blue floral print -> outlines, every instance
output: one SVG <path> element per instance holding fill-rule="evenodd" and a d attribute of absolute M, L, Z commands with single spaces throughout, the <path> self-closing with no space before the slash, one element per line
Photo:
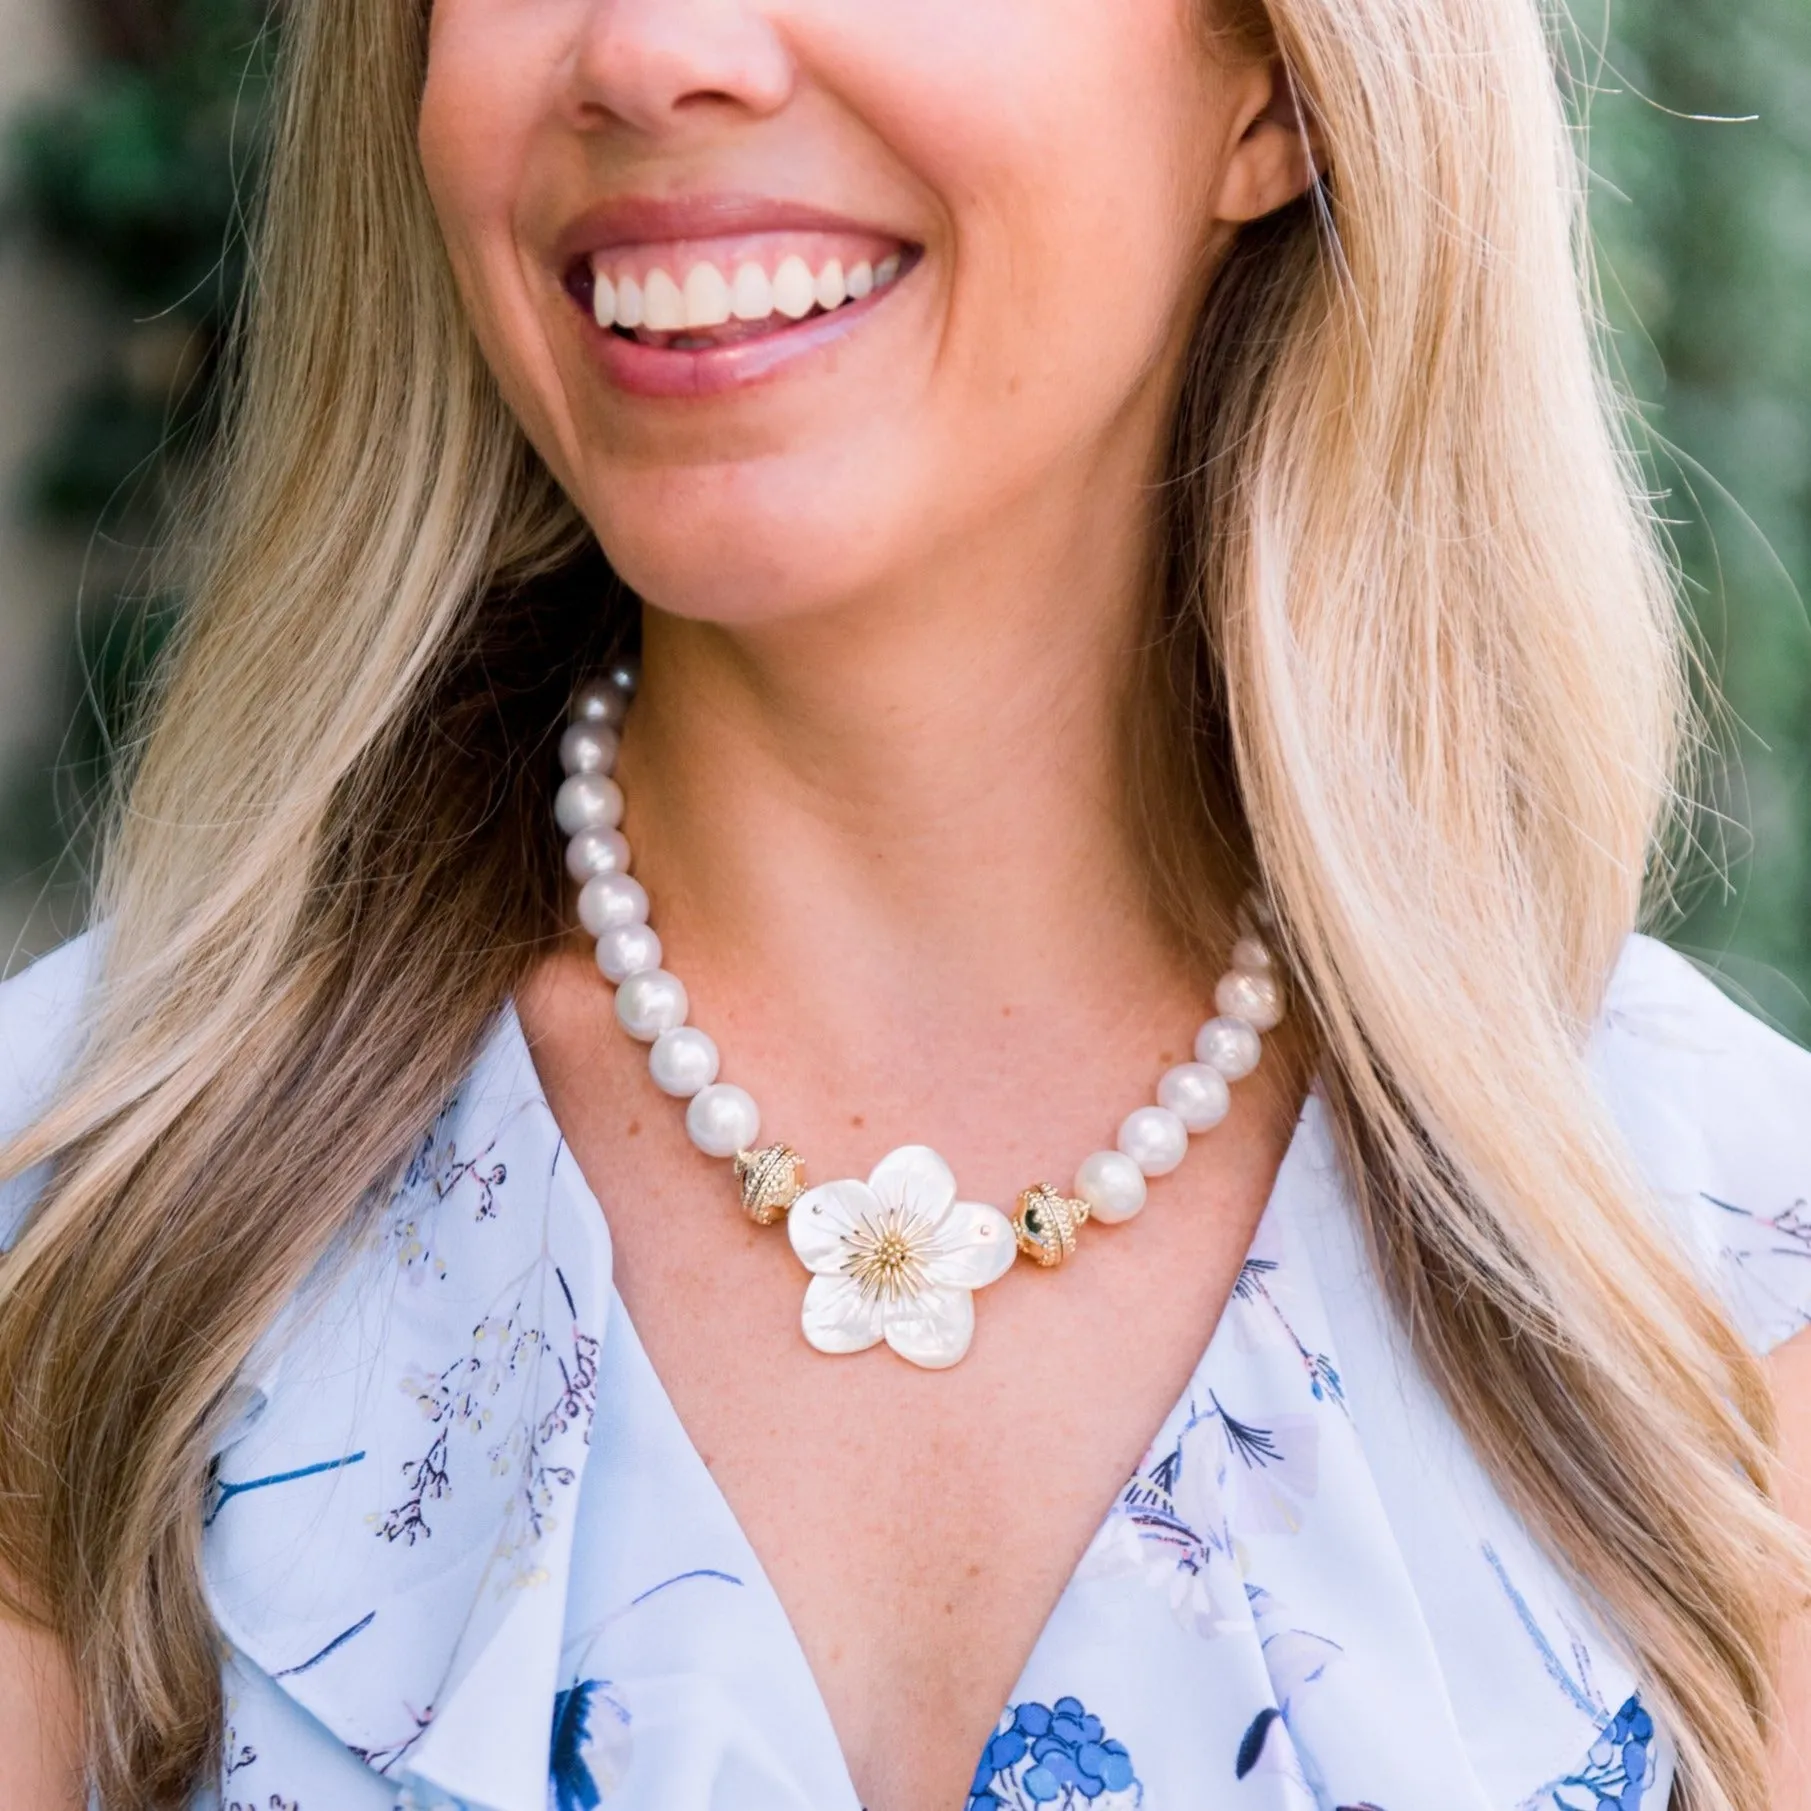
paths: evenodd
<path fill-rule="evenodd" d="M 609 1694 L 608 1681 L 585 1680 L 556 1696 L 550 1765 L 553 1811 L 596 1811 L 607 1788 L 615 1784 L 614 1771 L 608 1762 L 620 1749 L 610 1738 L 629 1727 L 629 1712 Z"/>
<path fill-rule="evenodd" d="M 445 1260 L 435 1250 L 425 1229 L 433 1224 L 436 1209 L 467 1184 L 471 1184 L 473 1217 L 479 1221 L 493 1218 L 509 1174 L 507 1162 L 492 1161 L 497 1141 L 493 1137 L 471 1157 L 461 1157 L 457 1137 L 463 1101 L 455 1092 L 415 1150 L 394 1195 L 387 1231 L 399 1265 L 412 1282 L 428 1277 L 443 1281 L 447 1273 Z"/>
<path fill-rule="evenodd" d="M 592 1811 L 621 1784 L 634 1759 L 633 1714 L 622 1690 L 610 1680 L 588 1675 L 601 1642 L 608 1633 L 648 1605 L 663 1601 L 683 1587 L 699 1586 L 745 1590 L 743 1578 L 715 1567 L 695 1567 L 655 1582 L 583 1627 L 568 1632 L 565 1642 L 567 1673 L 576 1682 L 556 1694 L 550 1756 L 549 1811 Z"/>
<path fill-rule="evenodd" d="M 298 1801 L 274 1793 L 264 1800 L 249 1803 L 232 1796 L 236 1776 L 257 1765 L 258 1753 L 252 1745 L 240 1741 L 235 1729 L 229 1723 L 224 1736 L 222 1767 L 223 1797 L 219 1811 L 303 1811 Z"/>
<path fill-rule="evenodd" d="M 473 1330 L 469 1349 L 433 1377 L 406 1377 L 403 1387 L 414 1395 L 425 1419 L 438 1430 L 424 1456 L 403 1463 L 407 1493 L 384 1517 L 376 1531 L 384 1539 L 412 1544 L 433 1534 L 426 1505 L 451 1493 L 447 1442 L 454 1427 L 481 1433 L 492 1425 L 495 1398 L 506 1384 L 550 1359 L 557 1368 L 561 1386 L 556 1400 L 530 1426 L 510 1425 L 486 1448 L 493 1470 L 517 1461 L 522 1479 L 519 1503 L 527 1540 L 538 1539 L 556 1488 L 569 1488 L 577 1477 L 572 1467 L 548 1463 L 543 1454 L 554 1435 L 587 1425 L 595 1403 L 597 1340 L 574 1325 L 569 1353 L 558 1353 L 548 1332 L 525 1322 L 520 1301 L 507 1314 L 488 1316 Z M 571 1291 L 557 1267 L 554 1274 L 571 1315 Z"/>
<path fill-rule="evenodd" d="M 1064 1811 L 1082 1805 L 1116 1807 L 1142 1804 L 1142 1789 L 1125 1745 L 1107 1736 L 1101 1718 L 1088 1713 L 1078 1699 L 1064 1695 L 1048 1706 L 1030 1701 L 1008 1709 L 978 1763 L 966 1811 L 1032 1811 L 1033 1807 L 1053 1805 Z"/>
<path fill-rule="evenodd" d="M 1268 1279 L 1279 1267 L 1278 1260 L 1252 1257 L 1244 1262 L 1234 1286 L 1234 1300 L 1248 1303 L 1261 1303 L 1270 1311 L 1296 1351 L 1305 1370 L 1313 1399 L 1345 1406 L 1344 1386 L 1337 1367 L 1327 1353 L 1311 1350 L 1302 1340 L 1272 1293 Z"/>
<path fill-rule="evenodd" d="M 1655 1775 L 1655 1726 L 1638 1695 L 1629 1698 L 1606 1725 L 1581 1770 L 1555 1783 L 1529 1803 L 1531 1807 L 1552 1807 L 1554 1811 L 1640 1811 Z"/>
<path fill-rule="evenodd" d="M 1736 1313 L 1737 1322 L 1762 1349 L 1811 1325 L 1811 1205 L 1797 1193 L 1783 1206 L 1761 1211 L 1705 1191 L 1700 1199 L 1716 1216 L 1712 1229 L 1716 1258 L 1713 1275 L 1721 1273 L 1725 1294 Z"/>

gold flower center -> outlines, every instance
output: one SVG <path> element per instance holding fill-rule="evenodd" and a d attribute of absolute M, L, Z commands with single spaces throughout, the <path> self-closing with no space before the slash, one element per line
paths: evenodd
<path fill-rule="evenodd" d="M 894 1301 L 920 1292 L 926 1278 L 911 1220 L 897 1209 L 888 1211 L 878 1222 L 864 1220 L 846 1234 L 844 1272 L 856 1281 L 865 1299 Z"/>

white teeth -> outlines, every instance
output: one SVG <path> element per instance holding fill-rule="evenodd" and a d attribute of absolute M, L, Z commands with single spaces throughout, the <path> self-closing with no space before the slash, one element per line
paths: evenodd
<path fill-rule="evenodd" d="M 654 332 L 678 332 L 686 326 L 686 308 L 684 295 L 665 269 L 657 268 L 650 272 L 646 280 L 643 301 L 645 327 Z"/>
<path fill-rule="evenodd" d="M 773 282 L 773 303 L 778 312 L 793 320 L 803 319 L 816 304 L 816 283 L 810 270 L 802 258 L 795 255 L 785 259 L 777 270 Z"/>
<path fill-rule="evenodd" d="M 623 276 L 616 285 L 616 325 L 625 329 L 632 329 L 642 326 L 645 318 L 643 291 L 633 276 Z"/>
<path fill-rule="evenodd" d="M 754 322 L 766 319 L 774 312 L 773 285 L 764 269 L 757 263 L 744 263 L 736 273 L 731 300 L 732 311 L 739 321 Z"/>
<path fill-rule="evenodd" d="M 730 281 L 714 263 L 700 262 L 689 270 L 682 290 L 665 268 L 655 267 L 640 283 L 627 273 L 613 280 L 595 265 L 593 272 L 593 312 L 599 327 L 673 334 L 711 329 L 731 322 L 758 323 L 777 313 L 798 322 L 817 310 L 832 312 L 849 301 L 858 301 L 899 278 L 903 256 L 894 252 L 875 264 L 863 259 L 846 270 L 838 258 L 829 259 L 815 275 L 802 256 L 789 254 L 771 277 L 757 261 L 743 262 Z"/>
<path fill-rule="evenodd" d="M 686 326 L 691 329 L 707 328 L 724 324 L 730 319 L 731 299 L 728 283 L 714 264 L 701 263 L 694 266 L 687 276 L 683 296 Z"/>

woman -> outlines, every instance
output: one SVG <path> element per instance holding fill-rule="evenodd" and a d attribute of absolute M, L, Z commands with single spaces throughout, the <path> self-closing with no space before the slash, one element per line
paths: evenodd
<path fill-rule="evenodd" d="M 1579 268 L 1578 172 L 1537 9 L 1525 0 L 991 0 L 302 0 L 287 10 L 287 72 L 234 418 L 194 546 L 193 607 L 137 756 L 93 935 L 0 992 L 11 1253 L 0 1270 L 6 1807 L 178 1805 L 924 1811 L 1042 1804 L 1414 1810 L 1802 1804 L 1811 1689 L 1790 1651 L 1808 1568 L 1780 1500 L 1806 1450 L 1810 1063 L 1633 930 L 1667 808 L 1683 713 L 1670 584 L 1600 377 Z"/>

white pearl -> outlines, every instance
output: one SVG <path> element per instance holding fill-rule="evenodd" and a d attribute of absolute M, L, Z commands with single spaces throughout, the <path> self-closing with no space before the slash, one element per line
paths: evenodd
<path fill-rule="evenodd" d="M 619 985 L 632 975 L 657 970 L 661 967 L 662 951 L 659 936 L 646 923 L 635 923 L 608 930 L 597 939 L 596 958 L 598 967 L 608 980 Z"/>
<path fill-rule="evenodd" d="M 638 657 L 629 655 L 612 662 L 605 676 L 607 682 L 628 698 L 633 698 L 639 687 L 641 674 L 641 664 Z"/>
<path fill-rule="evenodd" d="M 1271 973 L 1274 966 L 1274 959 L 1267 945 L 1255 936 L 1247 935 L 1239 938 L 1232 949 L 1231 967 L 1236 971 L 1254 975 Z"/>
<path fill-rule="evenodd" d="M 619 730 L 627 714 L 628 699 L 622 690 L 602 679 L 587 682 L 576 695 L 571 712 L 573 721 L 600 724 Z"/>
<path fill-rule="evenodd" d="M 613 829 L 621 824 L 624 808 L 624 795 L 614 779 L 602 774 L 575 774 L 565 780 L 556 796 L 555 817 L 561 831 L 569 837 L 586 830 Z"/>
<path fill-rule="evenodd" d="M 1229 1082 L 1243 1079 L 1255 1071 L 1261 1058 L 1261 1041 L 1255 1029 L 1243 1018 L 1223 1016 L 1207 1021 L 1200 1029 L 1195 1042 L 1195 1054 L 1198 1061 L 1215 1069 Z"/>
<path fill-rule="evenodd" d="M 1177 1168 L 1188 1152 L 1188 1129 L 1177 1114 L 1166 1107 L 1137 1108 L 1122 1122 L 1117 1141 L 1119 1150 L 1134 1162 L 1146 1177 L 1163 1176 Z"/>
<path fill-rule="evenodd" d="M 630 850 L 626 839 L 615 829 L 584 830 L 572 838 L 567 851 L 567 869 L 572 878 L 582 883 L 596 875 L 626 873 L 630 864 Z"/>
<path fill-rule="evenodd" d="M 663 1033 L 684 1025 L 689 1009 L 689 1000 L 683 983 L 668 971 L 657 969 L 629 975 L 616 992 L 616 1013 L 622 1028 L 638 1041 L 652 1043 Z"/>
<path fill-rule="evenodd" d="M 1281 985 L 1273 974 L 1257 975 L 1233 971 L 1222 977 L 1216 988 L 1215 1000 L 1218 1011 L 1225 1016 L 1244 1019 L 1259 1033 L 1271 1031 L 1281 1022 L 1283 1011 Z"/>
<path fill-rule="evenodd" d="M 754 1099 L 742 1089 L 730 1084 L 715 1084 L 705 1088 L 692 1099 L 686 1113 L 687 1131 L 693 1142 L 705 1155 L 716 1158 L 729 1158 L 754 1147 L 760 1131 L 760 1112 Z"/>
<path fill-rule="evenodd" d="M 1144 1174 L 1132 1160 L 1118 1151 L 1097 1151 L 1084 1160 L 1076 1173 L 1073 1186 L 1074 1194 L 1089 1204 L 1092 1218 L 1104 1224 L 1117 1224 L 1132 1219 L 1145 1206 L 1147 1191 Z"/>
<path fill-rule="evenodd" d="M 619 751 L 619 738 L 615 730 L 601 723 L 577 722 L 567 728 L 561 739 L 560 756 L 563 769 L 567 774 L 608 774 L 613 771 Z"/>
<path fill-rule="evenodd" d="M 663 1033 L 654 1043 L 649 1054 L 650 1076 L 662 1092 L 679 1099 L 690 1099 L 715 1081 L 719 1072 L 720 1059 L 717 1047 L 709 1035 L 695 1028 L 682 1027 Z"/>
<path fill-rule="evenodd" d="M 586 931 L 595 939 L 608 931 L 646 922 L 649 915 L 649 898 L 640 882 L 625 873 L 596 874 L 584 884 L 578 899 L 578 915 Z"/>
<path fill-rule="evenodd" d="M 1176 1115 L 1191 1134 L 1208 1131 L 1222 1122 L 1230 1110 L 1230 1095 L 1226 1080 L 1217 1069 L 1201 1062 L 1172 1067 L 1160 1080 L 1157 1091 L 1158 1104 Z"/>

